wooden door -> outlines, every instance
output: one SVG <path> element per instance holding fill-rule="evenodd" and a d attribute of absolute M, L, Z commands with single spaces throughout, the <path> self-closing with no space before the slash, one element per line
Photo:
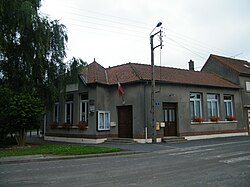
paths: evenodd
<path fill-rule="evenodd" d="M 177 128 L 176 115 L 176 111 L 177 105 L 172 103 L 163 103 L 164 119 L 165 123 L 164 136 L 177 136 Z"/>
<path fill-rule="evenodd" d="M 121 138 L 133 138 L 133 121 L 132 110 L 132 106 L 119 106 L 121 107 L 117 107 L 118 111 L 118 137 Z"/>

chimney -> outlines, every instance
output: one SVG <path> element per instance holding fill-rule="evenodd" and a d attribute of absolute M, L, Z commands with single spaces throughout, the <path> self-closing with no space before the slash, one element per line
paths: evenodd
<path fill-rule="evenodd" d="M 195 71 L 194 70 L 194 61 L 190 60 L 189 63 L 189 70 Z"/>

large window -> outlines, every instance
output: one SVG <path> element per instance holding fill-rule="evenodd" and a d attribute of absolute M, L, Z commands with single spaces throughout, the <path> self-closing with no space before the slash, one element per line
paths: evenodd
<path fill-rule="evenodd" d="M 87 122 L 88 120 L 88 94 L 86 93 L 82 93 L 80 96 L 80 121 L 82 121 Z"/>
<path fill-rule="evenodd" d="M 69 94 L 71 95 L 67 95 L 65 106 L 65 122 L 71 124 L 73 124 L 73 94 Z"/>
<path fill-rule="evenodd" d="M 210 117 L 215 116 L 219 117 L 219 96 L 216 94 L 208 94 L 207 97 L 208 114 L 208 118 L 212 118 Z"/>
<path fill-rule="evenodd" d="M 59 107 L 59 103 L 57 103 L 59 102 L 55 103 L 54 108 L 54 115 L 53 117 L 54 119 L 53 118 L 54 122 L 59 123 L 59 109 L 60 111 Z"/>
<path fill-rule="evenodd" d="M 98 111 L 98 129 L 99 131 L 106 130 L 110 130 L 110 112 L 106 111 Z"/>
<path fill-rule="evenodd" d="M 192 120 L 194 116 L 195 117 L 202 117 L 202 113 L 201 100 L 201 94 L 199 93 L 190 93 L 190 113 Z"/>
<path fill-rule="evenodd" d="M 225 95 L 224 98 L 224 105 L 225 109 L 224 107 L 225 113 L 225 117 L 233 116 L 234 115 L 233 110 L 233 97 L 230 95 Z"/>

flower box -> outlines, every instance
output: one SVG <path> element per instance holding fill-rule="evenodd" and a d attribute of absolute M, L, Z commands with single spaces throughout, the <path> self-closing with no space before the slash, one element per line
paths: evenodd
<path fill-rule="evenodd" d="M 63 129 L 70 129 L 71 128 L 71 124 L 67 123 L 63 123 L 62 126 Z"/>
<path fill-rule="evenodd" d="M 192 120 L 194 122 L 200 122 L 198 123 L 204 122 L 203 118 L 196 116 L 194 116 Z"/>
<path fill-rule="evenodd" d="M 83 121 L 80 121 L 78 125 L 78 126 L 80 130 L 84 130 L 88 128 L 88 126 L 87 122 Z"/>
<path fill-rule="evenodd" d="M 227 121 L 236 121 L 236 117 L 234 116 L 228 116 L 226 117 Z"/>
<path fill-rule="evenodd" d="M 209 119 L 213 122 L 218 122 L 220 120 L 219 116 L 213 116 Z"/>

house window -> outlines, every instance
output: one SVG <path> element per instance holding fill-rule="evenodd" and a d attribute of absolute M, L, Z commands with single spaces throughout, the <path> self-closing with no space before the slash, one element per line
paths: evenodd
<path fill-rule="evenodd" d="M 88 120 L 88 94 L 86 93 L 84 93 L 80 95 L 80 121 L 84 121 L 87 122 Z"/>
<path fill-rule="evenodd" d="M 110 112 L 108 111 L 98 111 L 98 131 L 109 130 L 110 130 Z"/>
<path fill-rule="evenodd" d="M 247 81 L 246 84 L 246 91 L 250 92 L 250 82 Z"/>
<path fill-rule="evenodd" d="M 73 94 L 69 94 L 71 95 L 67 95 L 65 106 L 65 122 L 71 124 L 73 124 Z"/>
<path fill-rule="evenodd" d="M 225 116 L 228 117 L 228 116 L 232 116 L 234 115 L 233 112 L 233 97 L 230 95 L 225 95 L 224 98 L 224 105 L 225 109 L 224 107 L 225 112 Z"/>
<path fill-rule="evenodd" d="M 201 99 L 201 94 L 199 93 L 190 93 L 190 113 L 192 120 L 194 116 L 198 117 L 202 117 Z"/>
<path fill-rule="evenodd" d="M 55 103 L 54 108 L 54 115 L 53 117 L 54 119 L 53 118 L 54 122 L 59 123 L 59 103 Z"/>
<path fill-rule="evenodd" d="M 219 116 L 219 96 L 215 94 L 208 94 L 207 97 L 208 113 L 208 118 L 211 118 L 213 116 Z"/>

